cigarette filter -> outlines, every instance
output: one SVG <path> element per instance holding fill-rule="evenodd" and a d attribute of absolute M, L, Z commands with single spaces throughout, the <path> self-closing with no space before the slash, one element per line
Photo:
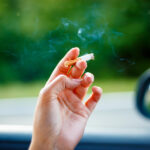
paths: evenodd
<path fill-rule="evenodd" d="M 94 54 L 92 53 L 88 54 L 87 54 L 77 58 L 73 60 L 65 61 L 64 66 L 66 67 L 74 65 L 75 63 L 81 60 L 87 61 L 92 60 L 94 60 Z"/>

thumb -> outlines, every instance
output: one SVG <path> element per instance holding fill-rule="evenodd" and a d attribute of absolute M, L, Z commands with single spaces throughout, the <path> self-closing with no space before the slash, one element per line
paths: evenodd
<path fill-rule="evenodd" d="M 71 79 L 64 75 L 60 75 L 58 76 L 46 86 L 46 90 L 45 92 L 50 94 L 51 95 L 58 95 L 62 90 L 66 89 L 70 89 L 72 90 L 79 86 L 82 80 L 83 79 Z"/>

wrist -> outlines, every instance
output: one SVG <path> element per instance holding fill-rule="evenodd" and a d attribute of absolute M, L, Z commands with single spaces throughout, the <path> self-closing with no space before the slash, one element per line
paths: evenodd
<path fill-rule="evenodd" d="M 68 145 L 68 143 L 63 142 L 65 143 L 57 142 L 55 145 L 55 146 L 54 150 L 73 150 L 75 149 L 71 146 L 73 145 Z"/>
<path fill-rule="evenodd" d="M 40 141 L 40 142 L 32 140 L 30 145 L 29 150 L 55 150 L 54 146 L 55 145 L 49 142 L 44 142 Z"/>

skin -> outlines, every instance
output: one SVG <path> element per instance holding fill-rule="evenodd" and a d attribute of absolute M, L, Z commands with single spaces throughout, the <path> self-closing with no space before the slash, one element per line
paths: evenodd
<path fill-rule="evenodd" d="M 79 48 L 72 48 L 64 57 L 59 63 L 49 78 L 47 82 L 41 91 L 39 95 L 34 117 L 33 132 L 32 139 L 29 150 L 73 150 L 79 142 L 83 135 L 86 124 L 89 117 L 96 105 L 102 94 L 102 89 L 96 86 L 92 87 L 92 92 L 91 96 L 87 99 L 85 103 L 82 101 L 86 94 L 89 87 L 94 80 L 94 76 L 90 73 L 85 73 L 83 77 L 81 78 L 88 64 L 84 61 L 80 61 L 76 63 L 68 74 L 70 67 L 66 68 L 64 65 L 64 61 L 77 58 L 79 54 Z"/>

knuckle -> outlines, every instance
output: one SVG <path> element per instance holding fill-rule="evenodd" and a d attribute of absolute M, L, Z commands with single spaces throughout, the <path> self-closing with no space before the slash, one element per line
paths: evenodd
<path fill-rule="evenodd" d="M 61 82 L 64 88 L 66 83 L 67 77 L 64 75 L 59 75 L 58 79 L 59 77 L 58 81 L 59 79 L 59 82 Z"/>
<path fill-rule="evenodd" d="M 44 95 L 45 94 L 45 90 L 46 89 L 42 88 L 39 93 L 39 95 L 40 97 Z"/>
<path fill-rule="evenodd" d="M 62 80 L 66 80 L 66 76 L 64 75 L 59 75 L 59 79 Z"/>
<path fill-rule="evenodd" d="M 43 98 L 47 95 L 47 91 L 45 87 L 41 89 L 39 93 L 39 97 Z"/>
<path fill-rule="evenodd" d="M 59 75 L 59 81 L 63 83 L 65 85 L 67 78 L 65 75 Z"/>

